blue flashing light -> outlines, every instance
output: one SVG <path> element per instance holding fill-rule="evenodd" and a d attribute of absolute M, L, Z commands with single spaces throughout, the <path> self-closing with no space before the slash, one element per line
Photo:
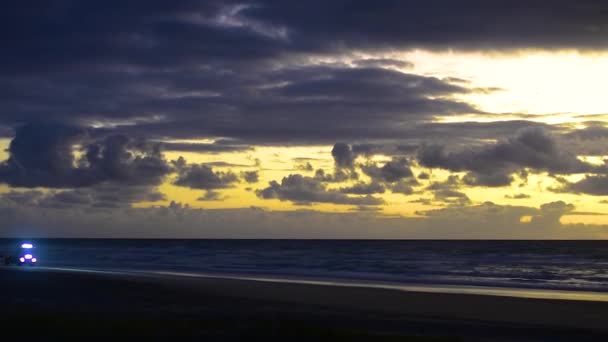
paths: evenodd
<path fill-rule="evenodd" d="M 25 249 L 29 249 L 33 248 L 33 245 L 29 243 L 25 243 L 20 246 Z"/>
<path fill-rule="evenodd" d="M 28 260 L 33 258 L 34 257 L 30 254 L 27 254 L 23 257 Z"/>

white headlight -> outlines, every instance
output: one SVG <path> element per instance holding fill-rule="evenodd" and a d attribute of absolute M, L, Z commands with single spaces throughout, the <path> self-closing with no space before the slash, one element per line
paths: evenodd
<path fill-rule="evenodd" d="M 22 257 L 18 260 L 20 260 L 20 262 L 25 262 L 25 258 Z"/>

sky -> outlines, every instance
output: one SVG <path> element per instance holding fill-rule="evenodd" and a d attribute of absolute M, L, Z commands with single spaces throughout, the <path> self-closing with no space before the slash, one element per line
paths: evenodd
<path fill-rule="evenodd" d="M 15 237 L 404 239 L 608 239 L 608 101 L 604 100 L 608 73 L 608 4 L 603 1 L 483 1 L 479 0 L 375 1 L 170 1 L 158 0 L 52 1 L 34 0 L 0 4 L 0 184 L 0 237 Z"/>

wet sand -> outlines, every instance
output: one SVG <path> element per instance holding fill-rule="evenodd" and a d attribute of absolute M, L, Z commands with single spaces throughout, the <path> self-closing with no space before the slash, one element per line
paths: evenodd
<path fill-rule="evenodd" d="M 601 340 L 608 337 L 608 302 L 520 298 L 465 294 L 427 293 L 368 288 L 265 282 L 235 279 L 83 273 L 9 267 L 0 267 L 0 322 L 3 332 L 25 332 L 29 335 L 54 336 L 76 335 L 95 336 L 142 336 L 163 338 L 174 335 L 209 340 L 247 340 L 260 337 L 269 340 L 396 340 L 425 341 L 429 340 L 516 341 L 528 340 L 567 341 Z"/>

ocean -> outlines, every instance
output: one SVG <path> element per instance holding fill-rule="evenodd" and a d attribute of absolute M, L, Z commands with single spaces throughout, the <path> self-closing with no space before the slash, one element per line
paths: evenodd
<path fill-rule="evenodd" d="M 132 270 L 201 273 L 219 275 L 246 275 L 288 277 L 297 277 L 301 279 L 335 279 L 413 284 L 465 285 L 533 289 L 545 289 L 608 292 L 608 241 L 479 241 L 371 240 L 183 240 L 97 239 L 35 239 L 35 243 L 39 266 L 84 268 L 99 270 Z M 0 255 L 11 253 L 22 240 L 0 239 Z"/>

